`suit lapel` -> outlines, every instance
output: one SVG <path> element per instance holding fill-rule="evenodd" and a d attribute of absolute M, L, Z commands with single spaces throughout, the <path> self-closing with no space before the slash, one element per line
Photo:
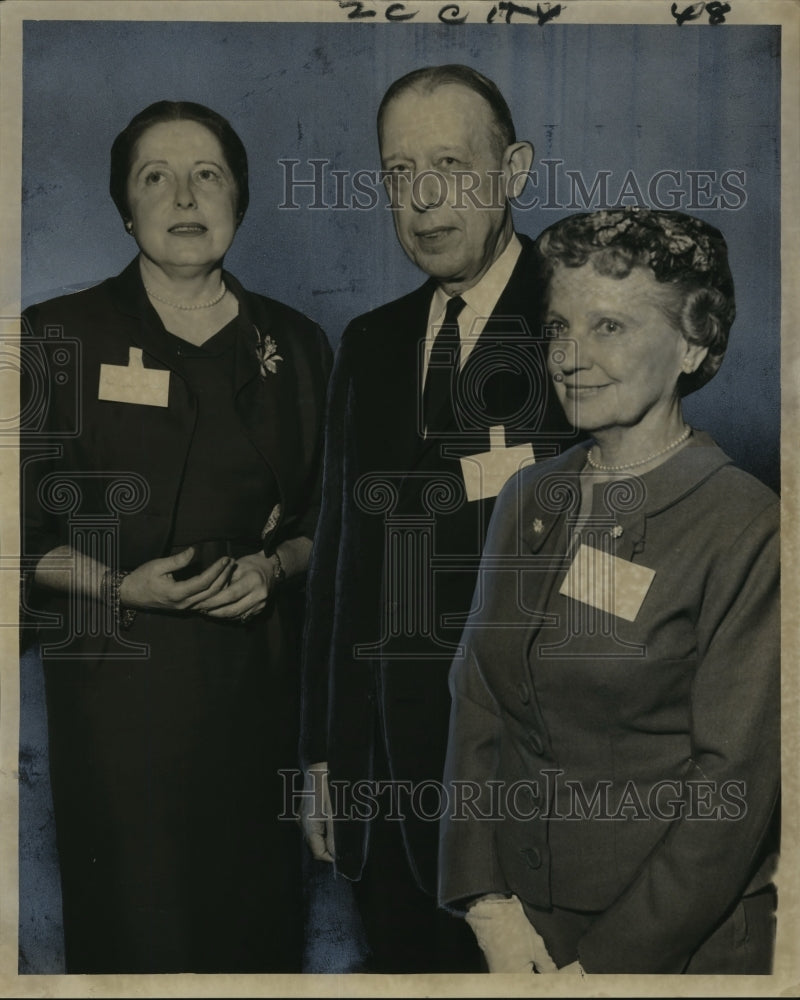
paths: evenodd
<path fill-rule="evenodd" d="M 467 400 L 475 398 L 476 392 L 468 387 L 479 386 L 487 415 L 462 407 L 466 428 L 487 427 L 490 421 L 487 414 L 500 413 L 508 416 L 507 431 L 510 438 L 516 428 L 528 436 L 542 418 L 548 394 L 548 382 L 545 359 L 539 343 L 541 308 L 539 297 L 541 285 L 537 260 L 532 242 L 526 237 L 520 236 L 523 248 L 508 282 L 498 300 L 460 374 L 461 393 Z M 531 385 L 536 385 L 540 391 L 532 392 Z"/>
<path fill-rule="evenodd" d="M 421 409 L 421 360 L 431 300 L 436 283 L 430 280 L 400 303 L 400 308 L 388 313 L 386 323 L 363 328 L 369 339 L 356 360 L 361 367 L 357 390 L 365 405 L 358 404 L 359 413 L 383 413 L 383 419 L 368 427 L 356 428 L 360 437 L 363 433 L 370 442 L 369 453 L 379 456 L 384 468 L 404 473 L 417 465 L 422 438 Z"/>
<path fill-rule="evenodd" d="M 522 249 L 507 285 L 501 294 L 492 314 L 492 318 L 524 317 L 529 326 L 529 332 L 533 337 L 540 335 L 535 320 L 542 318 L 533 307 L 538 306 L 538 313 L 542 314 L 540 297 L 543 284 L 541 266 L 532 240 L 523 234 L 518 234 L 518 238 L 522 245 Z"/>

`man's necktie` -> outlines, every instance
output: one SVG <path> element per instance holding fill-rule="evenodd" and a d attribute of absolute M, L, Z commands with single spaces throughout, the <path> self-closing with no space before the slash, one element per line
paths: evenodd
<path fill-rule="evenodd" d="M 435 338 L 429 359 L 423 397 L 423 413 L 427 432 L 442 432 L 454 423 L 455 416 L 453 398 L 453 389 L 459 369 L 460 359 L 460 337 L 458 323 L 458 317 L 466 303 L 460 296 L 449 298 L 446 308 L 444 320 Z"/>

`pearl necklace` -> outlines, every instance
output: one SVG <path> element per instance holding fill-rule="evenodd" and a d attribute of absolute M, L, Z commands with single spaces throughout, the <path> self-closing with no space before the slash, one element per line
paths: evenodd
<path fill-rule="evenodd" d="M 214 298 L 204 303 L 196 304 L 183 304 L 172 302 L 159 296 L 147 286 L 144 286 L 147 293 L 150 297 L 168 306 L 181 310 L 200 310 L 212 307 L 220 302 L 224 297 L 228 290 L 223 281 L 221 290 Z"/>
<path fill-rule="evenodd" d="M 630 463 L 615 465 L 603 465 L 593 460 L 591 452 L 594 444 L 587 453 L 587 461 L 590 466 L 596 470 L 603 471 L 620 471 L 640 466 L 645 464 L 673 450 L 686 441 L 692 433 L 692 428 L 688 425 L 680 436 L 663 449 L 644 458 Z"/>

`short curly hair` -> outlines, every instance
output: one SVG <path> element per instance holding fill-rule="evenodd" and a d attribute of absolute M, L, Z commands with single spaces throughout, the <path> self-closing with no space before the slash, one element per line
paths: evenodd
<path fill-rule="evenodd" d="M 678 388 L 682 397 L 698 389 L 714 376 L 722 363 L 735 313 L 734 285 L 729 266 L 727 246 L 723 236 L 716 228 L 697 218 L 680 212 L 632 207 L 571 215 L 542 232 L 536 241 L 548 282 L 557 266 L 579 267 L 590 261 L 599 274 L 622 279 L 635 267 L 650 268 L 657 281 L 675 289 L 675 309 L 666 308 L 668 317 L 681 331 L 688 342 L 708 349 L 706 357 L 695 372 L 679 375 Z"/>

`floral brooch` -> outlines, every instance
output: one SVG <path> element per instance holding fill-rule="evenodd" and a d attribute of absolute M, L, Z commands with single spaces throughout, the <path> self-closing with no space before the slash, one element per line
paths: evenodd
<path fill-rule="evenodd" d="M 256 327 L 257 340 L 256 353 L 259 364 L 261 378 L 266 378 L 268 372 L 273 374 L 277 374 L 277 362 L 285 360 L 277 352 L 277 345 L 273 339 L 268 335 L 262 335 Z"/>

